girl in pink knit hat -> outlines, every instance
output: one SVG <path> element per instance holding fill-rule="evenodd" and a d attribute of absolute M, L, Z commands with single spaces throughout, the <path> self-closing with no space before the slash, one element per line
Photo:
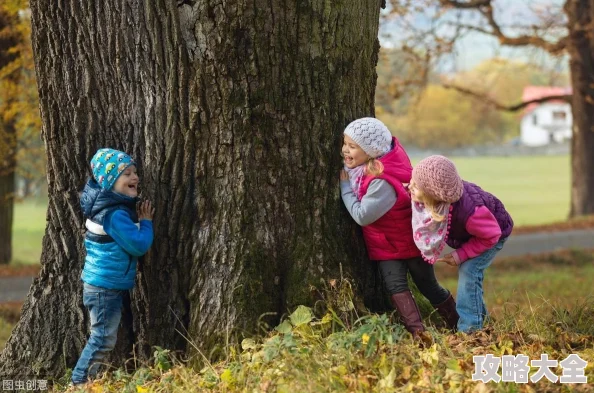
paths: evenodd
<path fill-rule="evenodd" d="M 377 262 L 386 287 L 391 296 L 391 302 L 398 311 L 405 326 L 415 337 L 425 330 L 418 307 L 408 286 L 407 277 L 408 271 L 421 292 L 436 308 L 449 327 L 455 329 L 458 319 L 455 302 L 449 291 L 440 286 L 435 277 L 433 266 L 424 262 L 412 238 L 411 219 L 411 198 L 405 187 L 411 180 L 412 167 L 409 158 L 401 145 L 382 122 L 373 118 L 361 118 L 350 123 L 344 131 L 344 143 L 342 149 L 344 160 L 344 167 L 340 175 L 341 194 L 344 203 L 352 217 L 362 228 L 368 254 L 370 259 Z"/>
<path fill-rule="evenodd" d="M 435 155 L 424 159 L 413 169 L 411 182 L 409 188 L 413 202 L 412 207 L 412 223 L 414 240 L 424 259 L 430 263 L 440 262 L 459 267 L 459 274 L 457 298 L 457 309 L 459 316 L 458 331 L 467 332 L 481 329 L 488 315 L 483 296 L 483 285 L 484 271 L 492 262 L 513 229 L 513 221 L 501 201 L 475 184 L 464 181 L 460 178 L 453 162 L 443 156 Z M 453 252 L 442 257 L 441 254 L 446 244 L 453 248 Z"/>

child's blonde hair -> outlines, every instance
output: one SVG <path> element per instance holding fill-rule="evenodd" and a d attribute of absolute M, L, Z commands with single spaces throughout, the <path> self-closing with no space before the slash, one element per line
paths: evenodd
<path fill-rule="evenodd" d="M 365 170 L 367 174 L 374 176 L 379 176 L 383 173 L 384 169 L 384 165 L 383 164 L 379 159 L 373 158 L 370 157 L 366 164 Z"/>
<path fill-rule="evenodd" d="M 412 179 L 408 187 L 414 187 L 418 192 L 416 196 L 420 202 L 424 204 L 431 214 L 434 221 L 440 222 L 444 221 L 447 217 L 449 212 L 447 211 L 443 212 L 446 202 L 436 200 L 429 195 L 425 193 L 417 185 Z"/>

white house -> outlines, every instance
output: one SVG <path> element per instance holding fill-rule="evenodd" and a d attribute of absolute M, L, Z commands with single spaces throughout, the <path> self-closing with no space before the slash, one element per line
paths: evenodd
<path fill-rule="evenodd" d="M 521 141 L 523 145 L 530 146 L 541 146 L 553 143 L 559 143 L 571 139 L 572 121 L 572 116 L 571 107 L 569 103 L 559 100 L 552 100 L 541 103 L 528 105 L 525 110 L 521 122 Z M 524 89 L 522 98 L 524 102 L 548 96 L 559 95 L 566 95 L 571 94 L 571 88 L 538 86 L 528 86 Z"/>

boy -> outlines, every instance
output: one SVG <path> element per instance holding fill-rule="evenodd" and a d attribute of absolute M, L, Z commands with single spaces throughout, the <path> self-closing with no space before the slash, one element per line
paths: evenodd
<path fill-rule="evenodd" d="M 83 350 L 72 375 L 72 385 L 84 384 L 88 379 L 96 376 L 100 363 L 115 346 L 121 314 L 123 294 L 134 286 L 137 258 L 145 254 L 151 246 L 153 239 L 152 219 L 154 212 L 150 201 L 145 201 L 136 208 L 139 180 L 135 163 L 130 156 L 123 152 L 108 148 L 102 148 L 97 151 L 91 161 L 92 178 L 87 182 L 81 195 L 81 205 L 86 221 L 85 249 L 87 253 L 81 278 L 83 282 L 83 303 L 89 312 L 91 321 L 91 331 L 87 344 Z"/>

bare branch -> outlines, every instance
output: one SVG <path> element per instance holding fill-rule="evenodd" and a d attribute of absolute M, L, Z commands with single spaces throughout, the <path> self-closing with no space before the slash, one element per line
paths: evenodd
<path fill-rule="evenodd" d="M 441 4 L 445 6 L 449 6 L 460 9 L 468 9 L 479 8 L 484 6 L 488 6 L 491 4 L 491 0 L 473 0 L 465 2 L 458 1 L 454 0 L 439 0 Z"/>
<path fill-rule="evenodd" d="M 482 27 L 466 24 L 455 22 L 447 21 L 447 25 L 461 29 L 479 32 L 483 34 L 490 35 L 494 35 L 492 31 L 484 28 Z"/>
<path fill-rule="evenodd" d="M 570 102 L 572 96 L 571 94 L 551 95 L 530 100 L 524 101 L 514 105 L 505 105 L 498 102 L 484 93 L 478 92 L 461 86 L 450 84 L 443 84 L 444 88 L 453 89 L 464 94 L 477 98 L 491 105 L 498 110 L 515 112 L 520 110 L 531 104 L 537 103 L 541 103 L 552 100 L 560 100 Z"/>
<path fill-rule="evenodd" d="M 531 45 L 547 51 L 552 54 L 557 54 L 565 49 L 567 42 L 567 37 L 563 37 L 556 42 L 550 42 L 538 36 L 527 35 L 523 35 L 516 37 L 510 37 L 505 35 L 496 21 L 494 17 L 493 7 L 490 5 L 481 9 L 481 13 L 485 16 L 493 31 L 490 33 L 499 39 L 500 44 L 510 46 L 526 46 Z"/>
<path fill-rule="evenodd" d="M 448 26 L 469 31 L 473 31 L 488 35 L 496 36 L 495 32 L 487 28 L 476 25 L 466 24 L 452 21 L 448 21 L 444 23 Z M 552 29 L 559 28 L 558 26 L 550 26 L 546 25 L 540 26 L 513 25 L 501 26 L 499 28 L 512 29 L 516 31 L 522 30 L 532 30 L 536 34 L 546 34 L 552 30 Z"/>
<path fill-rule="evenodd" d="M 462 27 L 495 36 L 499 41 L 501 45 L 514 46 L 534 46 L 542 49 L 554 55 L 559 53 L 565 49 L 567 44 L 567 37 L 563 37 L 555 42 L 551 42 L 537 35 L 522 35 L 515 37 L 510 37 L 504 33 L 499 23 L 495 20 L 493 8 L 491 0 L 473 0 L 468 2 L 464 2 L 445 0 L 439 0 L 440 4 L 444 6 L 450 6 L 461 9 L 476 9 L 486 18 L 491 30 L 486 29 L 478 26 L 470 26 L 466 25 Z"/>

